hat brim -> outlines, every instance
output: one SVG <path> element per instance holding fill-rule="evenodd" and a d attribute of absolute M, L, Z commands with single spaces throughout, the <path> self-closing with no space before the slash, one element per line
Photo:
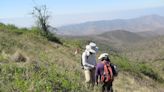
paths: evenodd
<path fill-rule="evenodd" d="M 92 53 L 96 53 L 98 51 L 98 47 L 94 48 L 96 49 L 91 49 L 91 47 L 89 51 Z"/>
<path fill-rule="evenodd" d="M 100 60 L 105 57 L 108 57 L 108 53 L 104 53 L 102 54 L 97 58 Z"/>

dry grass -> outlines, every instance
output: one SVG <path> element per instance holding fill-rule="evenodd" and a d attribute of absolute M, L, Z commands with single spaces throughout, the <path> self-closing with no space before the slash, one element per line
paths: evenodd
<path fill-rule="evenodd" d="M 137 79 L 137 78 L 128 73 L 123 72 L 118 74 L 120 75 L 115 79 L 114 84 L 114 92 L 162 92 L 162 90 L 164 90 L 164 89 L 159 89 L 161 88 L 155 84 L 157 83 L 154 83 L 154 81 L 147 77 L 146 79 L 146 77 L 141 80 L 142 79 Z"/>

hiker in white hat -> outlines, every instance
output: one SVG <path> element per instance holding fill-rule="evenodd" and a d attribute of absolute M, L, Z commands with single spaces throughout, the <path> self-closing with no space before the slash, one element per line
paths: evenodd
<path fill-rule="evenodd" d="M 116 77 L 118 73 L 117 69 L 116 69 L 117 67 L 113 64 L 111 62 L 109 58 L 109 54 L 107 53 L 103 53 L 97 58 L 101 61 L 99 62 L 98 62 L 96 66 L 95 77 L 96 77 L 95 79 L 97 86 L 98 84 L 101 85 L 101 92 L 113 92 L 112 84 L 113 84 L 114 77 Z"/>
<path fill-rule="evenodd" d="M 85 82 L 87 87 L 91 87 L 92 86 L 93 87 L 95 83 L 95 74 L 96 60 L 96 53 L 98 50 L 98 48 L 95 43 L 91 42 L 90 41 L 89 45 L 86 45 L 86 48 L 82 55 L 82 65 L 84 70 L 85 78 L 86 79 Z"/>

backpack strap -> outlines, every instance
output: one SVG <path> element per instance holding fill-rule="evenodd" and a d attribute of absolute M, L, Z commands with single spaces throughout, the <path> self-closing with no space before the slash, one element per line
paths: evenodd
<path fill-rule="evenodd" d="M 113 72 L 111 67 L 109 63 L 107 66 L 107 67 L 109 71 L 109 73 L 111 77 L 112 79 L 113 77 Z"/>
<path fill-rule="evenodd" d="M 106 78 L 105 82 L 109 82 L 108 81 L 113 79 L 113 74 L 112 69 L 110 65 L 111 64 L 104 64 L 104 72 L 106 76 L 111 76 L 107 78 Z"/>

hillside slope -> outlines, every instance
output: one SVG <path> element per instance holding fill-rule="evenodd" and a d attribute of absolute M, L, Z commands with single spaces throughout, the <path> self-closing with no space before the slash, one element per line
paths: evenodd
<path fill-rule="evenodd" d="M 47 39 L 40 35 L 37 30 L 19 29 L 15 27 L 10 25 L 8 26 L 1 24 L 0 27 L 0 85 L 0 91 L 5 92 L 27 92 L 31 91 L 36 92 L 93 92 L 92 91 L 84 87 L 84 77 L 83 72 L 80 67 L 80 59 L 82 51 L 82 47 L 86 46 L 77 41 L 72 41 L 64 39 L 63 41 L 63 45 L 48 41 Z M 160 77 L 156 76 L 155 79 L 145 74 L 149 74 L 156 75 L 152 71 L 148 66 L 132 63 L 128 60 L 119 56 L 111 54 L 111 59 L 113 63 L 117 64 L 120 69 L 120 72 L 118 76 L 115 80 L 114 87 L 115 92 L 137 92 L 135 91 L 141 92 L 145 91 L 154 92 L 162 92 L 163 85 L 159 83 Z M 76 48 L 80 48 L 80 53 L 74 56 L 74 52 Z M 135 66 L 139 66 L 135 70 Z M 146 83 L 142 83 L 143 79 Z M 95 92 L 100 92 L 95 89 Z M 101 53 L 100 51 L 98 55 Z"/>
<path fill-rule="evenodd" d="M 105 41 L 106 40 L 112 40 L 110 41 L 121 43 L 121 42 L 124 43 L 130 43 L 139 41 L 143 39 L 143 37 L 135 33 L 126 31 L 124 30 L 113 30 L 115 31 L 108 32 L 102 33 L 104 34 L 97 35 L 97 39 L 99 37 L 103 37 Z"/>
<path fill-rule="evenodd" d="M 79 39 L 79 40 L 81 39 L 90 41 L 94 41 L 100 44 L 101 48 L 99 49 L 104 49 L 109 50 L 109 48 L 114 50 L 115 48 L 115 51 L 122 51 L 122 49 L 123 49 L 129 45 L 133 44 L 134 43 L 138 43 L 142 41 L 143 42 L 142 40 L 148 39 L 148 38 L 137 33 L 131 32 L 124 30 L 112 30 L 114 31 L 107 32 L 97 35 L 80 36 L 66 36 L 68 37 L 64 36 L 67 38 L 74 39 Z"/>
<path fill-rule="evenodd" d="M 72 50 L 74 50 L 70 47 L 64 46 L 51 42 L 50 42 L 45 38 L 40 35 L 36 32 L 32 30 L 30 31 L 23 30 L 15 28 L 8 28 L 4 27 L 6 28 L 0 29 L 0 74 L 1 72 L 0 79 L 0 91 L 7 92 L 15 91 L 22 92 L 32 91 L 37 92 L 46 91 L 44 92 L 61 91 L 69 91 L 73 90 L 75 91 L 88 90 L 83 88 L 81 80 L 81 76 L 83 76 L 78 64 L 79 58 L 71 58 L 74 57 Z M 23 56 L 26 60 L 22 60 Z"/>

